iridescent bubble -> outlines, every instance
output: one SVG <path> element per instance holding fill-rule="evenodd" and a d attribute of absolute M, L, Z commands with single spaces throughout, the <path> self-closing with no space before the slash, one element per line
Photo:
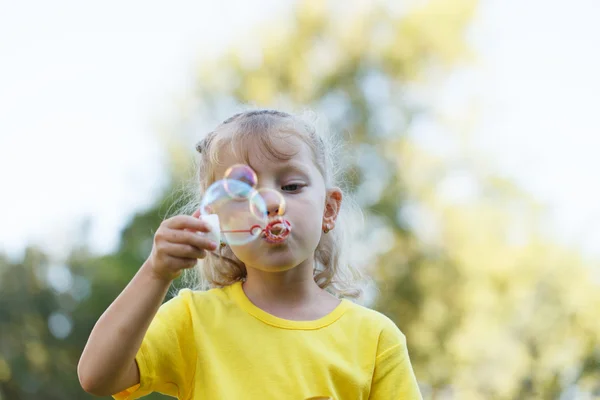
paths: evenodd
<path fill-rule="evenodd" d="M 270 219 L 281 216 L 285 213 L 285 200 L 281 193 L 275 190 L 268 188 L 261 188 L 254 191 L 251 195 L 251 197 L 261 197 L 266 206 L 267 213 Z M 257 209 L 252 211 L 259 215 L 262 213 L 262 210 Z M 250 204 L 254 204 L 252 200 Z"/>
<path fill-rule="evenodd" d="M 223 179 L 212 184 L 205 193 L 200 206 L 200 211 L 203 216 L 216 214 L 219 218 L 221 232 L 226 243 L 233 245 L 246 244 L 260 236 L 268 221 L 267 207 L 264 199 L 259 195 L 255 195 L 256 191 L 247 183 L 239 180 Z"/>
<path fill-rule="evenodd" d="M 260 197 L 265 201 L 268 223 L 264 229 L 267 241 L 271 243 L 281 243 L 288 237 L 291 232 L 291 224 L 283 217 L 285 213 L 285 200 L 281 193 L 275 190 L 267 188 L 260 188 L 252 194 L 252 197 Z M 255 212 L 258 214 L 262 211 L 257 209 Z M 255 204 L 252 200 L 250 204 Z"/>
<path fill-rule="evenodd" d="M 253 169 L 246 165 L 242 164 L 235 164 L 227 169 L 224 175 L 225 184 L 225 188 L 229 191 L 232 197 L 241 196 L 247 196 L 251 193 L 237 193 L 235 189 L 227 187 L 227 182 L 230 180 L 240 181 L 246 183 L 250 188 L 254 189 L 257 184 L 257 176 Z M 242 189 L 242 187 L 238 187 L 238 189 Z"/>
<path fill-rule="evenodd" d="M 266 188 L 256 189 L 257 183 L 257 175 L 248 165 L 236 164 L 227 169 L 223 179 L 212 184 L 207 190 L 201 203 L 200 211 L 203 218 L 213 226 L 213 232 L 206 235 L 216 240 L 222 236 L 225 242 L 231 245 L 240 245 L 245 244 L 259 237 L 263 237 L 270 243 L 281 243 L 288 237 L 291 231 L 291 225 L 283 216 L 285 212 L 285 200 L 279 191 Z"/>

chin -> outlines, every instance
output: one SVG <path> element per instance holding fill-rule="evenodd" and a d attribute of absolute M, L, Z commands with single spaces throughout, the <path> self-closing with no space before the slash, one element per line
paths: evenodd
<path fill-rule="evenodd" d="M 240 261 L 254 269 L 266 272 L 284 272 L 296 268 L 309 258 L 311 254 L 297 254 L 306 252 L 300 250 L 297 243 L 290 242 L 289 239 L 281 243 L 274 243 L 258 242 L 252 246 L 245 246 L 238 248 L 232 249 Z"/>
<path fill-rule="evenodd" d="M 287 271 L 292 269 L 296 267 L 292 266 L 268 266 L 262 265 L 258 267 L 250 267 L 263 272 L 274 273 L 279 273 Z"/>
<path fill-rule="evenodd" d="M 287 260 L 283 259 L 283 257 L 278 260 L 273 257 L 270 259 L 259 259 L 254 262 L 244 263 L 248 266 L 249 265 L 258 270 L 266 272 L 282 272 L 290 270 L 295 268 L 301 263 L 296 260 Z"/>

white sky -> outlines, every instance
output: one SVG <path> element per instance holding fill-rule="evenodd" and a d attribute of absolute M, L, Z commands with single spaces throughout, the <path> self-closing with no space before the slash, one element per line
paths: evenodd
<path fill-rule="evenodd" d="M 170 117 L 171 103 L 193 79 L 192 66 L 199 59 L 206 59 L 258 23 L 282 10 L 290 3 L 276 0 L 200 2 L 191 0 L 78 2 L 73 0 L 0 2 L 0 176 L 3 189 L 0 199 L 0 250 L 17 255 L 28 241 L 35 241 L 59 251 L 67 247 L 73 224 L 87 214 L 94 216 L 93 240 L 98 250 L 110 250 L 132 211 L 151 202 L 163 181 L 164 169 L 155 134 L 157 121 Z M 550 216 L 565 240 L 583 247 L 590 253 L 600 255 L 600 194 L 595 173 L 600 170 L 600 123 L 593 110 L 600 102 L 600 54 L 598 50 L 600 5 L 596 0 L 481 0 L 482 6 L 471 33 L 480 59 L 477 71 L 462 75 L 452 86 L 444 101 L 463 101 L 466 95 L 476 95 L 479 100 L 480 121 L 474 134 L 480 148 L 490 153 L 502 170 L 519 181 L 538 198 L 552 207 Z"/>
<path fill-rule="evenodd" d="M 484 1 L 480 17 L 476 23 L 473 35 L 482 64 L 481 72 L 469 85 L 478 87 L 482 99 L 480 124 L 476 130 L 477 142 L 497 160 L 502 170 L 515 178 L 538 199 L 549 206 L 550 213 L 560 237 L 567 242 L 582 247 L 587 254 L 600 255 L 600 156 L 600 120 L 596 114 L 600 101 L 600 2 L 593 0 L 502 0 Z"/>
<path fill-rule="evenodd" d="M 82 2 L 73 0 L 5 2 L 0 1 L 0 174 L 3 190 L 0 200 L 0 250 L 17 255 L 29 240 L 50 246 L 58 253 L 64 251 L 73 235 L 73 224 L 88 214 L 94 216 L 93 243 L 99 251 L 107 250 L 116 244 L 118 232 L 134 209 L 151 203 L 164 180 L 164 168 L 160 161 L 161 152 L 156 141 L 156 123 L 170 116 L 172 100 L 183 93 L 186 85 L 193 80 L 192 68 L 195 62 L 212 56 L 259 21 L 267 18 L 282 7 L 277 0 L 200 2 L 190 0 L 162 1 L 110 1 Z"/>

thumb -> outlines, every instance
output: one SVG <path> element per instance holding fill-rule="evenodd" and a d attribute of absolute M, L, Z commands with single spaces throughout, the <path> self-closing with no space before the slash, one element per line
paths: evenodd
<path fill-rule="evenodd" d="M 197 218 L 201 217 L 200 216 L 200 211 L 199 209 L 195 211 L 194 212 L 192 215 L 192 217 Z"/>

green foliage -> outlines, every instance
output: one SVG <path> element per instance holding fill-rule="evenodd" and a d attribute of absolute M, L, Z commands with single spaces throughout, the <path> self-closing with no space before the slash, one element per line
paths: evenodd
<path fill-rule="evenodd" d="M 154 232 L 171 206 L 168 202 L 171 196 L 164 196 L 167 202 L 161 201 L 151 209 L 136 215 L 122 233 L 120 246 L 115 253 L 103 256 L 94 256 L 84 248 L 75 248 L 64 264 L 55 264 L 39 249 L 31 248 L 27 250 L 24 259 L 18 262 L 11 262 L 5 258 L 0 258 L 0 400 L 77 399 L 95 398 L 83 392 L 78 381 L 76 367 L 87 338 L 98 318 L 122 290 L 150 253 Z M 52 285 L 52 275 L 57 274 L 72 285 L 57 287 Z M 151 395 L 149 399 L 166 397 L 159 395 Z M 51 320 L 56 324 L 53 332 Z"/>
<path fill-rule="evenodd" d="M 82 394 L 74 369 L 85 338 L 84 334 L 79 332 L 79 326 L 75 324 L 70 336 L 71 340 L 61 340 L 50 333 L 48 320 L 58 311 L 69 315 L 77 306 L 69 294 L 58 294 L 49 287 L 45 279 L 48 268 L 61 268 L 49 264 L 47 257 L 37 249 L 28 249 L 23 260 L 17 264 L 5 259 L 0 260 L 0 327 L 2 333 L 0 337 L 0 398 L 9 400 L 30 399 L 38 399 L 40 391 L 44 393 L 44 399 L 79 398 Z"/>

